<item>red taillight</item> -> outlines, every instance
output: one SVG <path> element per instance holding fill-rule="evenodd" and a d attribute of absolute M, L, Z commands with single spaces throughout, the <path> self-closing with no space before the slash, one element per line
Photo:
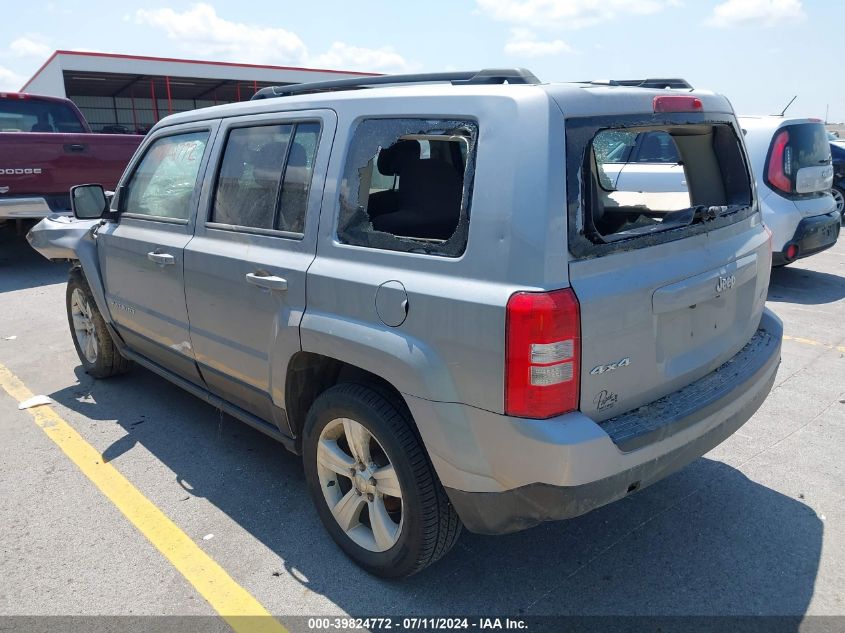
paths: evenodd
<path fill-rule="evenodd" d="M 703 110 L 703 104 L 699 98 L 690 96 L 674 95 L 669 96 L 656 96 L 653 100 L 653 111 L 656 113 L 660 112 L 664 113 L 673 112 L 699 112 Z"/>
<path fill-rule="evenodd" d="M 791 157 L 788 149 L 789 137 L 789 132 L 784 130 L 779 133 L 774 140 L 767 168 L 767 179 L 770 184 L 780 190 L 786 193 L 791 193 L 791 181 L 788 174 L 791 172 Z"/>
<path fill-rule="evenodd" d="M 506 348 L 505 408 L 508 415 L 530 418 L 547 418 L 577 409 L 579 404 L 580 364 L 580 310 L 577 298 L 571 288 L 550 292 L 520 292 L 512 295 L 507 305 Z"/>

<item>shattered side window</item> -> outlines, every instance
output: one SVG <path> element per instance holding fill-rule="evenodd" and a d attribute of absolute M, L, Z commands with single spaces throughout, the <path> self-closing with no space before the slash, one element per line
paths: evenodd
<path fill-rule="evenodd" d="M 126 201 L 123 205 L 123 211 L 134 214 L 187 220 L 191 212 L 190 203 L 196 188 L 198 172 L 210 134 L 206 131 L 177 134 L 163 137 L 154 141 L 149 147 L 126 187 Z"/>
<path fill-rule="evenodd" d="M 359 123 L 353 136 L 341 186 L 338 238 L 344 243 L 381 249 L 456 257 L 463 253 L 467 240 L 477 126 L 476 122 L 457 120 L 392 119 L 369 119 Z"/>

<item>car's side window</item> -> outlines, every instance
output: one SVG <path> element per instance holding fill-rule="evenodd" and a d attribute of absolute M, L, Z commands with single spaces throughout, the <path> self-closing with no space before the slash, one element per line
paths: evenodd
<path fill-rule="evenodd" d="M 594 147 L 597 159 L 601 164 L 627 163 L 636 144 L 638 135 L 630 131 L 622 130 L 607 130 L 598 142 L 594 142 Z"/>
<path fill-rule="evenodd" d="M 265 125 L 235 128 L 228 135 L 215 187 L 210 222 L 232 226 L 281 231 L 298 234 L 303 234 L 307 203 L 320 129 L 319 122 Z"/>
<path fill-rule="evenodd" d="M 285 168 L 284 177 L 280 196 L 279 211 L 275 228 L 286 231 L 300 234 L 304 233 L 304 224 L 314 165 L 320 133 L 320 124 L 315 122 L 297 124 Z"/>
<path fill-rule="evenodd" d="M 667 132 L 661 131 L 656 132 L 645 132 L 640 135 L 639 143 L 639 147 L 635 162 L 640 163 L 650 163 L 677 164 L 680 160 L 677 148 L 675 142 Z"/>
<path fill-rule="evenodd" d="M 338 237 L 342 243 L 386 250 L 422 253 L 455 257 L 463 252 L 467 242 L 477 125 L 473 120 L 369 119 L 358 124 L 351 143 L 341 188 Z"/>
<path fill-rule="evenodd" d="M 146 151 L 140 163 L 132 175 L 124 193 L 125 199 L 121 206 L 123 211 L 127 213 L 186 220 L 190 217 L 190 203 L 196 186 L 199 169 L 209 138 L 209 131 L 199 131 L 167 136 L 155 140 Z"/>

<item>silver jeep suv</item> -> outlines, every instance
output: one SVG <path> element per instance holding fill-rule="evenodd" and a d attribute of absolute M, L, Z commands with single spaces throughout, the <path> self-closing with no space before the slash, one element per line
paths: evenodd
<path fill-rule="evenodd" d="M 448 552 L 463 526 L 474 532 L 496 535 L 582 514 L 655 482 L 716 446 L 749 419 L 769 393 L 779 364 L 782 325 L 764 306 L 770 274 L 770 234 L 763 225 L 741 135 L 730 102 L 710 92 L 636 87 L 629 82 L 542 84 L 524 69 L 386 77 L 277 87 L 260 91 L 252 101 L 172 115 L 152 129 L 128 167 L 113 197 L 95 185 L 75 187 L 72 194 L 76 219 L 45 220 L 29 233 L 30 243 L 48 258 L 74 261 L 66 293 L 70 328 L 83 367 L 103 379 L 139 363 L 279 441 L 303 458 L 306 478 L 321 520 L 337 544 L 359 565 L 380 576 L 401 577 L 419 571 Z M 676 146 L 687 184 L 685 197 L 614 191 L 604 168 L 621 137 L 659 131 Z"/>

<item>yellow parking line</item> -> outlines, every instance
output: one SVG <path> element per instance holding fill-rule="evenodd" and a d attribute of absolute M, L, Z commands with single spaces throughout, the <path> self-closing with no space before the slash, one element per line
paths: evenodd
<path fill-rule="evenodd" d="M 783 335 L 783 340 L 789 340 L 808 345 L 823 347 L 829 349 L 835 350 L 842 353 L 845 353 L 845 346 L 836 346 L 806 338 Z"/>
<path fill-rule="evenodd" d="M 268 611 L 159 509 L 110 464 L 104 462 L 100 453 L 85 440 L 48 405 L 28 409 L 35 422 L 45 433 L 185 578 L 223 619 L 238 633 L 287 633 L 287 629 L 271 616 Z M 33 397 L 33 393 L 6 367 L 0 364 L 0 386 L 14 399 L 19 402 Z"/>

